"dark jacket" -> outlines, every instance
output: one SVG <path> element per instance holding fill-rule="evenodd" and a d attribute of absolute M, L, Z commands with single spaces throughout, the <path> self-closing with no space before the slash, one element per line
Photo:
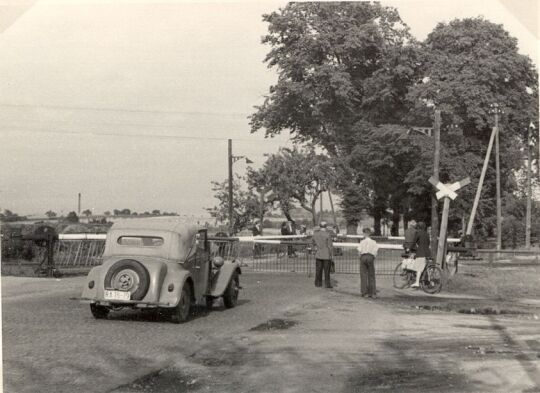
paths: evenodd
<path fill-rule="evenodd" d="M 312 241 L 316 249 L 315 259 L 329 260 L 332 259 L 332 253 L 333 245 L 331 235 L 327 230 L 321 229 L 322 230 L 315 231 L 312 237 Z"/>
<path fill-rule="evenodd" d="M 415 238 L 416 250 L 416 257 L 420 257 L 429 258 L 431 257 L 430 243 L 430 239 L 428 233 L 424 230 L 417 230 Z"/>
<path fill-rule="evenodd" d="M 403 245 L 404 249 L 416 250 L 416 240 L 417 232 L 416 228 L 412 227 L 410 227 L 405 231 L 404 236 L 405 237 Z"/>

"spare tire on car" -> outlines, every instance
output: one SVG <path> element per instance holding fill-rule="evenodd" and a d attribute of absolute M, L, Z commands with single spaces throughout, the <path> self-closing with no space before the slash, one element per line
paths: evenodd
<path fill-rule="evenodd" d="M 104 288 L 107 289 L 123 291 L 130 291 L 130 300 L 142 300 L 148 291 L 150 282 L 150 276 L 146 268 L 138 261 L 131 259 L 125 259 L 115 262 L 109 269 L 105 277 L 104 284 Z"/>

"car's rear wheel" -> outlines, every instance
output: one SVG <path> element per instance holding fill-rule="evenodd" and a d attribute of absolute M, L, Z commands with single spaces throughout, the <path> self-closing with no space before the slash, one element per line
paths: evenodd
<path fill-rule="evenodd" d="M 103 319 L 107 318 L 108 314 L 109 314 L 110 310 L 108 307 L 102 306 L 95 304 L 90 304 L 90 309 L 92 314 L 94 318 L 99 319 Z"/>
<path fill-rule="evenodd" d="M 186 283 L 183 287 L 181 297 L 177 306 L 172 310 L 171 319 L 172 323 L 183 323 L 189 320 L 190 313 L 191 307 L 191 293 L 190 284 Z"/>
<path fill-rule="evenodd" d="M 149 274 L 146 268 L 138 261 L 130 259 L 126 259 L 115 262 L 109 269 L 105 277 L 104 284 L 106 289 L 110 289 L 130 292 L 130 300 L 142 300 L 148 291 L 150 280 Z"/>
<path fill-rule="evenodd" d="M 237 272 L 234 272 L 228 285 L 223 296 L 223 302 L 226 308 L 232 308 L 236 306 L 238 299 L 240 286 L 239 283 L 239 277 Z"/>

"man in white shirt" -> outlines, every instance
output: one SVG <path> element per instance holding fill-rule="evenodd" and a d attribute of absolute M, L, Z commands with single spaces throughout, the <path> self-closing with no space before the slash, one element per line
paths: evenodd
<path fill-rule="evenodd" d="M 371 232 L 369 228 L 363 228 L 364 239 L 358 244 L 358 250 L 360 257 L 361 292 L 362 297 L 368 296 L 366 297 L 376 298 L 376 291 L 375 272 L 374 261 L 379 248 L 376 242 L 370 238 Z"/>

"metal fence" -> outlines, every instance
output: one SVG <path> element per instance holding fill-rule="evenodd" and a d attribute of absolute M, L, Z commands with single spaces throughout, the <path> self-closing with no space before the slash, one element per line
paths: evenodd
<path fill-rule="evenodd" d="M 256 271 L 283 272 L 298 272 L 310 274 L 314 272 L 315 264 L 315 259 L 313 251 L 309 242 L 270 240 L 259 240 L 245 244 L 251 244 L 252 259 L 245 262 L 249 265 Z M 338 243 L 334 243 L 333 259 L 335 267 L 335 273 L 342 274 L 357 274 L 360 272 L 359 263 L 359 256 L 355 247 L 345 246 L 340 247 Z M 377 275 L 391 275 L 396 267 L 401 261 L 401 256 L 402 250 L 397 247 L 393 248 L 381 248 L 378 254 L 375 264 Z"/>
<path fill-rule="evenodd" d="M 209 237 L 211 256 L 221 256 L 227 259 L 235 259 L 256 271 L 275 272 L 295 272 L 310 275 L 314 274 L 315 266 L 315 258 L 310 242 L 305 239 L 255 239 L 221 238 Z M 56 268 L 62 271 L 81 269 L 89 269 L 94 266 L 100 265 L 105 244 L 104 236 L 84 237 L 77 235 L 70 235 L 54 243 L 54 264 Z M 540 264 L 540 251 L 502 250 L 491 250 L 479 249 L 474 251 L 474 258 L 469 260 L 460 259 L 460 264 L 473 263 L 488 264 L 494 267 L 507 263 L 512 264 Z M 354 242 L 344 243 L 334 242 L 334 254 L 335 274 L 359 274 L 359 256 Z M 400 244 L 393 244 L 379 240 L 380 249 L 375 262 L 376 274 L 380 276 L 392 275 L 395 268 L 401 261 L 402 250 Z M 36 255 L 31 263 L 41 266 L 45 261 L 45 248 L 38 246 Z M 461 256 L 468 255 L 464 252 L 457 251 Z"/>
<path fill-rule="evenodd" d="M 99 265 L 101 264 L 101 260 L 105 244 L 105 240 L 60 240 L 55 243 L 54 254 L 54 261 L 55 267 L 62 269 L 79 268 L 88 268 Z"/>

